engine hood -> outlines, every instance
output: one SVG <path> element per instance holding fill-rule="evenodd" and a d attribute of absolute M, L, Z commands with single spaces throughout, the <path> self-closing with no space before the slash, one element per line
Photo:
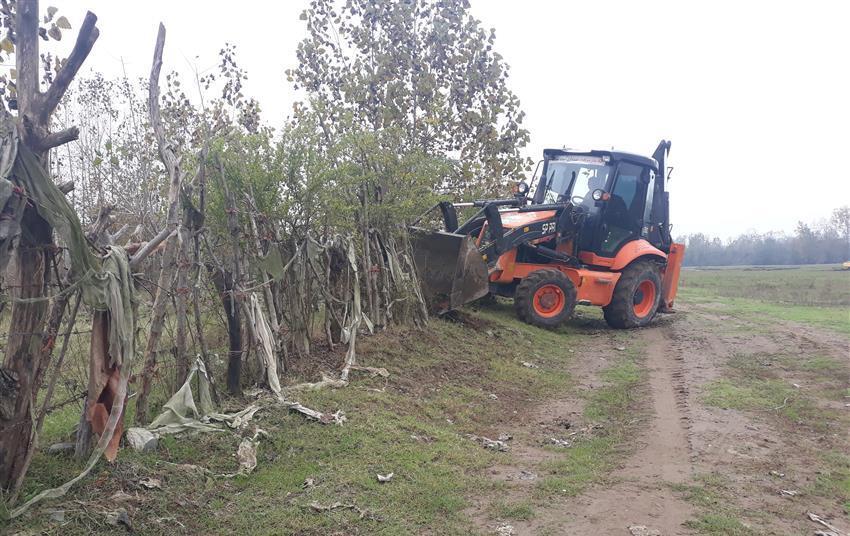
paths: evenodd
<path fill-rule="evenodd" d="M 555 217 L 556 212 L 552 210 L 542 210 L 544 211 L 522 212 L 502 212 L 501 217 L 503 227 L 510 229 L 520 227 L 534 223 L 551 219 Z"/>

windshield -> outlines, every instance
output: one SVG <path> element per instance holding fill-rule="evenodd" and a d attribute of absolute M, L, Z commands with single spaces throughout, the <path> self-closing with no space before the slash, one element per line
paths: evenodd
<path fill-rule="evenodd" d="M 590 195 L 595 190 L 604 188 L 608 178 L 610 167 L 601 162 L 597 163 L 568 160 L 553 160 L 548 163 L 546 178 L 547 187 L 542 203 L 555 203 L 573 200 L 574 204 L 580 204 L 589 208 L 595 205 Z"/>

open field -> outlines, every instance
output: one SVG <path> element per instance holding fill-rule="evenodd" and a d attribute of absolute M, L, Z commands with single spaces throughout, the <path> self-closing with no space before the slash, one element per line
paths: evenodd
<path fill-rule="evenodd" d="M 683 269 L 681 283 L 681 300 L 709 306 L 712 302 L 722 303 L 727 311 L 753 318 L 759 316 L 766 320 L 771 318 L 801 322 L 815 326 L 826 327 L 850 335 L 850 272 L 835 265 L 811 265 L 805 266 L 691 268 Z"/>
<path fill-rule="evenodd" d="M 65 498 L 39 506 L 4 529 L 9 533 L 38 534 L 127 533 L 125 528 L 107 524 L 107 513 L 125 509 L 135 531 L 144 534 L 236 533 L 241 534 L 630 534 L 629 526 L 645 526 L 665 534 L 749 535 L 811 534 L 825 528 L 809 520 L 809 511 L 848 534 L 850 525 L 850 272 L 805 267 L 792 270 L 685 270 L 678 314 L 663 316 L 654 327 L 633 331 L 609 331 L 596 309 L 583 308 L 569 325 L 553 333 L 518 323 L 508 303 L 471 308 L 448 320 L 432 320 L 428 331 L 392 330 L 362 340 L 361 365 L 388 368 L 388 379 L 359 373 L 348 387 L 299 393 L 303 404 L 326 411 L 344 410 L 349 420 L 341 426 L 316 424 L 276 407 L 262 410 L 254 422 L 270 434 L 259 442 L 257 470 L 249 476 L 221 477 L 236 470 L 237 433 L 167 438 L 152 455 L 122 451 L 114 466 L 103 463 Z M 39 452 L 25 493 L 65 481 L 81 468 L 70 459 Z M 48 444 L 68 433 L 74 411 L 47 422 Z M 317 359 L 320 369 L 329 371 L 342 357 L 328 352 Z M 509 450 L 485 449 L 479 437 L 498 439 L 501 434 Z M 158 478 L 162 488 L 147 489 L 140 480 Z M 319 512 L 311 504 L 330 505 L 337 502 L 345 507 Z M 241 409 L 246 400 L 227 400 L 224 409 Z M 376 474 L 395 473 L 390 483 L 378 483 Z M 305 370 L 303 379 L 317 380 L 319 370 Z"/>

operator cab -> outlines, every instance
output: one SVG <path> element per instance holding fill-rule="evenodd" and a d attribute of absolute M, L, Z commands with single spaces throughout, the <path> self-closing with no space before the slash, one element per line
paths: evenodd
<path fill-rule="evenodd" d="M 662 142 L 653 158 L 617 151 L 596 151 L 576 152 L 558 149 L 545 149 L 540 173 L 532 200 L 533 205 L 570 202 L 584 219 L 577 241 L 577 250 L 592 253 L 600 257 L 614 257 L 621 248 L 630 241 L 642 238 L 666 253 L 670 246 L 667 199 L 664 189 L 663 162 L 669 147 L 669 142 Z"/>

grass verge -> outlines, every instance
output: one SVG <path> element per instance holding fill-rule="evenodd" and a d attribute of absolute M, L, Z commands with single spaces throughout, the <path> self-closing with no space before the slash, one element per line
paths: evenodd
<path fill-rule="evenodd" d="M 231 532 L 255 534 L 407 534 L 425 531 L 443 534 L 467 534 L 475 529 L 465 512 L 469 497 L 491 484 L 479 475 L 505 455 L 487 450 L 467 437 L 471 434 L 493 437 L 510 426 L 517 405 L 533 404 L 570 385 L 567 349 L 579 334 L 573 327 L 551 332 L 520 324 L 502 305 L 492 310 L 461 314 L 456 322 L 434 320 L 425 332 L 398 328 L 364 339 L 357 347 L 361 363 L 389 369 L 389 381 L 358 376 L 344 389 L 302 393 L 298 398 L 305 405 L 325 411 L 344 410 L 349 420 L 343 426 L 321 425 L 280 409 L 266 409 L 257 414 L 255 424 L 270 433 L 258 447 L 258 467 L 252 475 L 233 478 L 215 476 L 236 471 L 234 454 L 241 438 L 230 433 L 165 438 L 155 454 L 138 454 L 123 449 L 115 465 L 102 463 L 65 498 L 39 506 L 6 528 L 67 535 L 109 531 L 105 513 L 125 508 L 136 532 L 150 534 Z M 40 452 L 36 455 L 23 497 L 66 481 L 80 470 L 80 463 Z M 46 424 L 49 437 L 60 438 L 71 431 L 72 417 L 58 416 Z M 502 514 L 523 519 L 533 515 L 531 503 L 500 504 Z M 329 505 L 337 503 L 354 506 L 319 512 L 311 504 Z M 148 489 L 139 483 L 148 477 L 160 480 L 162 489 Z M 63 509 L 64 523 L 51 522 L 49 511 Z M 225 400 L 225 410 L 242 407 L 247 400 Z M 376 474 L 395 473 L 391 483 L 378 483 Z M 340 355 L 329 357 L 334 364 L 343 361 Z"/>

